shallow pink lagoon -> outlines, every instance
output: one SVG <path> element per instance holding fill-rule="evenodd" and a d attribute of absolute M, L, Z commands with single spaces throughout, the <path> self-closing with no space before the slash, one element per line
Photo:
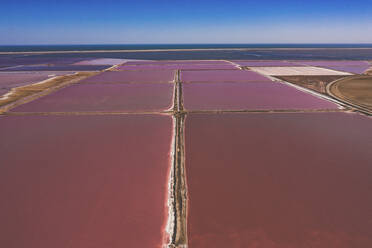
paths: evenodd
<path fill-rule="evenodd" d="M 83 83 L 141 83 L 150 83 L 169 82 L 173 82 L 175 77 L 175 70 L 158 70 L 156 71 L 107 71 L 81 81 Z"/>
<path fill-rule="evenodd" d="M 327 66 L 326 68 L 335 70 L 340 71 L 348 72 L 357 74 L 361 74 L 363 73 L 371 67 L 369 65 L 365 65 L 363 66 Z"/>
<path fill-rule="evenodd" d="M 206 70 L 204 71 L 182 71 L 180 76 L 182 82 L 238 82 L 259 81 L 271 81 L 271 80 L 257 73 L 252 71 L 238 70 Z"/>
<path fill-rule="evenodd" d="M 324 67 L 333 66 L 367 66 L 370 64 L 366 61 L 355 61 L 347 60 L 349 61 L 343 60 L 333 60 L 335 61 L 330 60 L 328 61 L 296 61 L 297 63 L 305 65 L 316 66 Z"/>
<path fill-rule="evenodd" d="M 259 247 L 270 248 L 329 248 L 372 247 L 372 196 L 371 192 L 372 182 L 372 144 L 371 119 L 358 114 L 342 113 L 269 113 L 241 113 L 239 114 L 192 114 L 187 116 L 185 126 L 186 158 L 186 170 L 189 200 L 188 209 L 188 235 L 189 247 L 198 248 L 210 247 L 217 248 Z"/>
<path fill-rule="evenodd" d="M 0 155 L 2 163 L 0 169 L 0 196 L 3 200 L 0 206 L 1 232 L 0 247 L 56 248 L 76 248 L 87 247 L 94 248 L 151 247 L 162 248 L 168 239 L 164 231 L 168 216 L 167 211 L 167 195 L 170 166 L 170 152 L 172 128 L 172 118 L 167 116 L 119 115 L 104 116 L 0 116 Z"/>
<path fill-rule="evenodd" d="M 338 105 L 329 101 L 320 98 L 298 90 L 292 87 L 279 83 L 261 82 L 239 83 L 197 83 L 183 84 L 184 107 L 188 110 L 255 110 L 306 109 L 337 109 Z"/>
<path fill-rule="evenodd" d="M 173 84 L 152 83 L 134 84 L 95 84 L 77 84 L 62 89 L 56 92 L 40 98 L 26 104 L 19 106 L 12 110 L 14 112 L 93 112 L 97 111 L 118 112 L 136 112 L 159 111 L 163 111 L 172 107 L 173 103 Z"/>
<path fill-rule="evenodd" d="M 239 68 L 234 65 L 229 63 L 223 64 L 194 64 L 189 63 L 185 64 L 176 64 L 152 65 L 154 64 L 148 65 L 126 65 L 120 66 L 116 69 L 121 70 L 230 70 L 237 69 Z"/>
<path fill-rule="evenodd" d="M 371 65 L 366 61 L 298 61 L 298 63 L 311 66 L 315 66 L 322 67 L 335 70 L 348 72 L 357 74 L 361 74 L 371 67 Z"/>
<path fill-rule="evenodd" d="M 132 61 L 72 84 L 8 111 L 0 116 L 0 218 L 0 248 L 154 248 L 166 248 L 170 240 L 169 232 L 181 222 L 168 208 L 168 204 L 174 206 L 175 194 L 185 198 L 186 215 L 181 217 L 187 228 L 186 232 L 187 248 L 372 248 L 372 145 L 371 118 L 340 106 L 324 96 L 319 96 L 253 71 L 254 66 L 262 66 L 269 70 L 274 66 L 289 71 L 293 65 L 304 61 L 233 61 L 252 68 L 244 71 L 225 61 Z M 54 66 L 38 65 L 24 67 L 33 69 L 110 67 L 116 60 L 81 58 L 73 61 L 66 58 L 66 62 Z M 0 94 L 9 88 L 30 83 L 32 77 L 66 72 L 36 72 L 15 72 L 11 75 L 0 73 Z M 320 67 L 357 73 L 367 66 L 365 61 L 306 61 Z M 181 191 L 172 192 L 179 177 L 170 178 L 173 168 L 185 168 L 186 195 Z M 185 149 L 184 157 L 178 157 L 178 140 Z M 181 104 L 178 111 L 173 111 L 174 101 Z M 46 60 L 38 55 L 33 59 Z M 155 55 L 146 53 L 149 58 Z"/>
<path fill-rule="evenodd" d="M 195 64 L 204 65 L 209 64 L 213 64 L 211 65 L 218 64 L 229 64 L 229 62 L 225 60 L 159 60 L 155 61 L 130 61 L 124 64 L 127 65 L 176 65 Z"/>
<path fill-rule="evenodd" d="M 48 65 L 24 65 L 16 67 L 11 67 L 1 70 L 4 71 L 18 71 L 23 72 L 32 71 L 36 72 L 37 71 L 100 71 L 106 69 L 110 67 L 110 65 L 74 65 L 64 64 L 52 65 L 46 64 Z"/>

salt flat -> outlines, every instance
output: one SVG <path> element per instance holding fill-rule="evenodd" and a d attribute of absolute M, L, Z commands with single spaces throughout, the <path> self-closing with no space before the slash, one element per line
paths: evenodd
<path fill-rule="evenodd" d="M 314 75 L 352 75 L 352 73 L 337 71 L 329 69 L 316 67 L 309 66 L 306 66 L 302 67 L 249 67 L 250 70 L 257 72 L 261 74 L 272 76 L 287 76 Z"/>

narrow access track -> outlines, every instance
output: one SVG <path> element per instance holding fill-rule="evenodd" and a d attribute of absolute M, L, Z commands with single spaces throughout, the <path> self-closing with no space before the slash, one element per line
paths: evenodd
<path fill-rule="evenodd" d="M 180 71 L 178 70 L 175 77 L 175 87 L 173 115 L 175 122 L 174 144 L 172 172 L 173 176 L 172 188 L 172 196 L 173 202 L 172 204 L 174 217 L 173 230 L 171 230 L 171 240 L 168 248 L 187 248 L 187 190 L 184 158 L 185 160 L 184 147 L 184 124 L 185 114 L 183 104 L 182 86 L 180 80 Z"/>

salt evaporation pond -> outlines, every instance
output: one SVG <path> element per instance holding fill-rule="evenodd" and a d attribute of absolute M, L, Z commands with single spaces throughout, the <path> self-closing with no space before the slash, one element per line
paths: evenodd
<path fill-rule="evenodd" d="M 169 82 L 173 82 L 175 77 L 175 70 L 159 70 L 157 71 L 107 71 L 81 81 L 83 83 L 131 83 L 129 82 L 138 83 L 150 83 Z"/>
<path fill-rule="evenodd" d="M 357 114 L 345 113 L 256 113 L 240 114 L 192 114 L 187 116 L 185 125 L 186 159 L 186 170 L 189 200 L 188 206 L 188 235 L 189 247 L 233 247 L 300 248 L 315 247 L 319 248 L 340 247 L 372 247 L 372 224 L 371 220 L 372 198 L 371 192 L 372 182 L 372 147 L 371 118 Z"/>
<path fill-rule="evenodd" d="M 118 67 L 117 69 L 120 70 L 229 70 L 238 69 L 237 67 L 232 64 L 227 63 L 225 64 L 174 64 L 166 65 L 168 64 L 162 65 L 123 65 Z"/>
<path fill-rule="evenodd" d="M 230 63 L 224 60 L 161 60 L 159 61 L 130 61 L 125 64 L 128 65 L 184 65 L 189 64 L 194 65 L 194 64 L 198 65 L 202 65 L 213 64 L 211 65 L 218 64 L 228 64 Z"/>
<path fill-rule="evenodd" d="M 2 163 L 0 170 L 0 196 L 3 200 L 0 206 L 1 232 L 0 247 L 56 248 L 78 248 L 85 247 L 96 248 L 109 247 L 113 248 L 126 247 L 163 247 L 168 239 L 165 228 L 168 217 L 167 200 L 168 182 L 170 170 L 170 153 L 172 130 L 172 118 L 167 116 L 120 115 L 90 116 L 0 116 L 0 155 Z"/>
<path fill-rule="evenodd" d="M 4 71 L 100 71 L 108 68 L 111 66 L 105 65 L 50 65 L 52 66 L 44 65 L 38 65 L 36 66 L 32 65 L 28 65 L 30 66 L 25 66 L 13 67 L 1 70 Z"/>
<path fill-rule="evenodd" d="M 332 102 L 322 99 L 318 97 L 301 91 L 281 83 L 254 82 L 246 83 L 234 83 L 197 83 L 183 84 L 183 89 L 184 107 L 188 110 L 253 110 L 290 109 L 294 110 L 315 109 L 339 109 L 338 105 Z"/>
<path fill-rule="evenodd" d="M 270 82 L 271 80 L 266 77 L 259 74 L 255 72 L 250 71 L 238 70 L 207 70 L 203 71 L 181 71 L 181 81 L 184 82 L 238 82 L 261 81 L 266 81 Z"/>
<path fill-rule="evenodd" d="M 144 83 L 142 84 L 77 84 L 67 87 L 23 105 L 18 106 L 11 111 L 16 112 L 95 112 L 99 111 L 112 112 L 137 112 L 160 111 L 165 111 L 172 107 L 173 103 L 173 84 L 150 84 Z"/>

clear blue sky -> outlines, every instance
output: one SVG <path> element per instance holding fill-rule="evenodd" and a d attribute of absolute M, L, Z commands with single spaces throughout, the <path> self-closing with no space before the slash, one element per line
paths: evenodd
<path fill-rule="evenodd" d="M 372 43 L 372 0 L 340 0 L 336 1 L 322 0 L 281 0 L 259 0 L 255 1 L 245 0 L 206 0 L 202 1 L 190 0 L 125 1 L 117 0 L 93 0 L 89 1 L 53 0 L 19 0 L 15 1 L 1 0 L 0 29 L 0 44 L 51 44 L 144 43 Z"/>

